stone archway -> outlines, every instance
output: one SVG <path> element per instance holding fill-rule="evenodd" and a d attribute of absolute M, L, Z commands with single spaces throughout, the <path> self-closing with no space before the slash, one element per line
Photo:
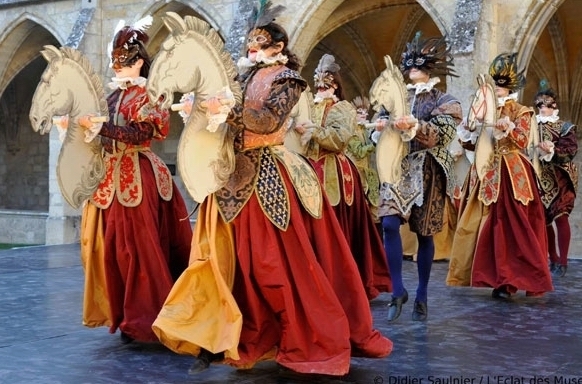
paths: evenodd
<path fill-rule="evenodd" d="M 350 2 L 331 0 L 315 4 L 306 1 L 290 22 L 289 32 L 291 37 L 291 48 L 305 63 L 301 73 L 309 81 L 321 56 L 326 53 L 334 55 L 338 64 L 342 67 L 342 77 L 347 98 L 351 100 L 354 96 L 367 94 L 372 82 L 384 68 L 384 56 L 388 54 L 398 62 L 407 42 L 411 40 L 417 31 L 421 31 L 426 36 L 441 36 L 447 34 L 447 27 L 444 20 L 430 1 L 400 0 L 377 0 L 361 2 Z M 443 12 L 454 8 L 454 1 L 440 2 L 439 10 Z"/>
<path fill-rule="evenodd" d="M 28 121 L 28 113 L 32 97 L 46 63 L 40 56 L 39 52 L 45 44 L 59 45 L 58 40 L 47 29 L 28 18 L 24 18 L 13 24 L 12 30 L 6 32 L 0 44 L 0 48 L 4 53 L 0 69 L 0 123 L 0 156 L 1 160 L 0 175 L 0 208 L 33 211 L 48 211 L 49 203 L 49 160 L 50 152 L 48 136 L 41 136 L 33 132 Z"/>

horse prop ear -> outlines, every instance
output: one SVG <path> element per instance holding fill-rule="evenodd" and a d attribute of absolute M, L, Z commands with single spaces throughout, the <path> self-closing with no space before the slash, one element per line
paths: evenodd
<path fill-rule="evenodd" d="M 187 32 L 187 26 L 184 20 L 177 13 L 173 12 L 166 12 L 166 15 L 162 17 L 163 22 L 173 36 L 179 36 Z"/>
<path fill-rule="evenodd" d="M 45 45 L 43 50 L 39 53 L 44 57 L 46 61 L 50 63 L 51 61 L 56 60 L 62 57 L 62 55 L 59 49 L 52 45 Z"/>
<path fill-rule="evenodd" d="M 394 65 L 392 60 L 390 56 L 389 55 L 385 55 L 384 60 L 387 68 L 391 71 L 395 70 L 394 69 Z"/>

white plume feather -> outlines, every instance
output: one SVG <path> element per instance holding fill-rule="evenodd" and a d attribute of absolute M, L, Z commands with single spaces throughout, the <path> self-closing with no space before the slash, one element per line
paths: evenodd
<path fill-rule="evenodd" d="M 141 19 L 136 22 L 133 26 L 133 28 L 139 30 L 143 32 L 146 32 L 151 26 L 153 22 L 153 18 L 151 15 L 147 15 Z"/>

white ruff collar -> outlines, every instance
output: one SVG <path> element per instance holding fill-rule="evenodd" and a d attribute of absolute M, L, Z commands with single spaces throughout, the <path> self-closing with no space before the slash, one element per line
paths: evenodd
<path fill-rule="evenodd" d="M 423 83 L 407 84 L 407 89 L 413 89 L 415 90 L 415 94 L 417 94 L 425 92 L 429 92 L 436 84 L 440 83 L 440 78 L 430 78 L 428 82 L 427 83 Z"/>
<path fill-rule="evenodd" d="M 558 111 L 557 109 L 553 111 L 552 115 L 548 116 L 536 115 L 536 119 L 538 123 L 549 123 L 547 122 L 553 123 L 557 122 L 559 119 L 559 115 L 558 117 L 559 109 Z"/>
<path fill-rule="evenodd" d="M 498 107 L 503 107 L 505 104 L 507 100 L 512 100 L 517 102 L 517 98 L 518 94 L 517 93 L 513 93 L 505 97 L 502 97 L 498 98 Z"/>
<path fill-rule="evenodd" d="M 263 50 L 259 50 L 255 57 L 255 61 L 251 61 L 248 57 L 242 57 L 238 60 L 237 65 L 239 72 L 244 73 L 255 66 L 259 64 L 271 65 L 278 64 L 285 65 L 288 61 L 288 57 L 282 53 L 278 53 L 276 56 L 268 57 L 265 54 Z"/>
<path fill-rule="evenodd" d="M 134 85 L 141 86 L 139 87 L 144 87 L 146 83 L 147 79 L 143 77 L 139 76 L 140 77 L 132 78 L 127 77 L 125 78 L 121 78 L 113 77 L 111 82 L 107 85 L 113 90 L 120 89 L 125 90 Z"/>

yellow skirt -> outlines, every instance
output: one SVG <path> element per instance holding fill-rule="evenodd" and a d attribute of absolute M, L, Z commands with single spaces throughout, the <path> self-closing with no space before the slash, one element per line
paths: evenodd
<path fill-rule="evenodd" d="M 177 353 L 184 354 L 198 355 L 201 347 L 213 353 L 225 352 L 225 357 L 238 360 L 238 344 L 242 327 L 242 315 L 231 293 L 236 267 L 234 240 L 231 226 L 223 221 L 219 214 L 214 197 L 210 196 L 202 203 L 194 232 L 189 266 L 176 281 L 152 327 L 155 334 L 165 346 Z"/>

